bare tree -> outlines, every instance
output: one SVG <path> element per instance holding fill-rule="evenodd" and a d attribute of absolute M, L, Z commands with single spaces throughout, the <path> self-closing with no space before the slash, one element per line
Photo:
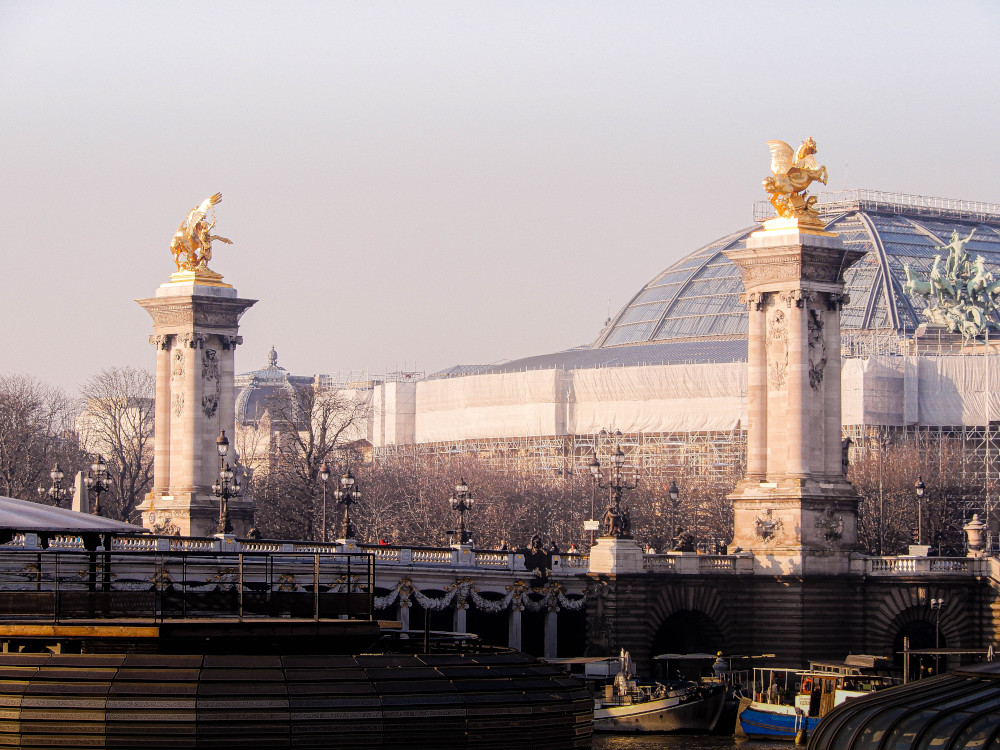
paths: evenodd
<path fill-rule="evenodd" d="M 101 500 L 101 515 L 127 521 L 151 485 L 153 476 L 153 441 L 155 378 L 151 372 L 131 367 L 114 367 L 105 369 L 85 382 L 79 391 L 84 400 L 82 413 L 78 421 L 81 446 L 91 454 L 99 454 L 105 458 L 112 478 L 112 489 Z"/>
<path fill-rule="evenodd" d="M 869 554 L 886 555 L 905 553 L 908 545 L 917 541 L 918 533 L 924 543 L 939 547 L 942 553 L 961 554 L 963 520 L 959 501 L 966 497 L 975 497 L 982 491 L 970 464 L 976 457 L 963 451 L 957 442 L 893 441 L 887 438 L 867 440 L 853 451 L 849 477 L 862 497 L 858 522 L 859 539 L 863 550 Z M 924 497 L 918 500 L 914 487 L 919 476 L 927 488 Z"/>
<path fill-rule="evenodd" d="M 319 475 L 322 464 L 329 461 L 335 474 L 342 472 L 350 462 L 349 446 L 366 436 L 362 433 L 371 404 L 365 391 L 341 390 L 315 385 L 291 386 L 272 395 L 266 402 L 267 414 L 271 422 L 270 459 L 266 476 L 261 476 L 255 486 L 261 494 L 255 497 L 258 526 L 271 536 L 299 536 L 309 539 L 317 539 L 321 515 L 322 485 Z"/>
<path fill-rule="evenodd" d="M 62 390 L 44 384 L 35 378 L 17 374 L 0 376 L 0 493 L 6 496 L 23 499 L 36 499 L 36 487 L 49 484 L 48 473 L 56 462 L 60 462 L 67 476 L 79 459 L 76 449 L 76 439 L 72 429 L 72 402 Z"/>

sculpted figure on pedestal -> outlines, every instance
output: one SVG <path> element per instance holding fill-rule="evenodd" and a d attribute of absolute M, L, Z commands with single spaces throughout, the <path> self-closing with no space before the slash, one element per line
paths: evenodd
<path fill-rule="evenodd" d="M 214 239 L 232 245 L 231 239 L 210 234 L 215 225 L 214 208 L 223 198 L 220 192 L 208 198 L 189 212 L 175 234 L 171 243 L 171 250 L 178 270 L 194 271 L 198 269 L 208 269 L 208 261 L 212 258 L 211 244 Z M 208 217 L 210 211 L 213 213 L 210 221 Z"/>
<path fill-rule="evenodd" d="M 772 155 L 771 175 L 762 182 L 765 191 L 771 194 L 770 201 L 780 217 L 788 219 L 805 219 L 812 223 L 819 223 L 819 216 L 814 207 L 816 196 L 806 197 L 806 190 L 814 180 L 827 184 L 827 167 L 818 165 L 813 155 L 817 152 L 815 141 L 811 138 L 806 138 L 795 152 L 785 141 L 771 140 L 767 142 Z"/>

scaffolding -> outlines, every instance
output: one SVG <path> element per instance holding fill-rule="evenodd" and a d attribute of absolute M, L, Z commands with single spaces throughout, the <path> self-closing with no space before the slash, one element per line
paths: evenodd
<path fill-rule="evenodd" d="M 375 450 L 375 460 L 391 458 L 416 461 L 443 461 L 461 456 L 473 457 L 496 469 L 552 476 L 566 476 L 578 471 L 586 471 L 591 458 L 596 457 L 604 465 L 619 444 L 628 457 L 629 464 L 645 481 L 662 481 L 682 474 L 721 479 L 743 474 L 746 454 L 746 431 L 739 428 L 726 431 L 615 434 L 611 432 L 577 435 L 467 439 L 462 441 L 383 446 Z"/>
<path fill-rule="evenodd" d="M 963 455 L 973 459 L 961 462 L 962 477 L 982 490 L 978 493 L 953 499 L 963 519 L 967 520 L 977 513 L 984 520 L 995 518 L 1000 506 L 998 494 L 998 475 L 1000 464 L 1000 423 L 994 422 L 987 426 L 929 426 L 911 425 L 895 427 L 880 425 L 848 425 L 843 427 L 844 437 L 851 439 L 850 455 L 852 460 L 867 451 L 883 449 L 887 446 L 922 446 L 930 453 L 936 452 L 940 461 L 945 460 L 944 451 L 946 446 L 951 445 Z"/>

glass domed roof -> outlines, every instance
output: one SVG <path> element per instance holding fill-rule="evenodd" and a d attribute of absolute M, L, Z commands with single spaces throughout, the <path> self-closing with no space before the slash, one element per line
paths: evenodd
<path fill-rule="evenodd" d="M 926 279 L 936 254 L 950 242 L 953 230 L 963 237 L 976 230 L 966 248 L 972 257 L 980 253 L 996 278 L 1000 278 L 1000 205 L 863 191 L 822 195 L 817 206 L 828 230 L 839 234 L 844 245 L 867 253 L 844 274 L 850 301 L 842 311 L 843 332 L 882 331 L 906 335 L 926 320 L 919 314 L 926 301 L 903 293 L 906 263 L 918 278 Z M 755 225 L 716 240 L 671 265 L 642 288 L 605 327 L 591 348 L 597 349 L 678 342 L 746 339 L 748 316 L 738 297 L 744 288 L 737 268 L 722 252 L 744 248 L 746 240 L 759 226 Z"/>

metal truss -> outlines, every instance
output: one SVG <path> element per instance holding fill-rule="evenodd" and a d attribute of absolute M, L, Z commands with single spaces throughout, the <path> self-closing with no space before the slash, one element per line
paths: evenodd
<path fill-rule="evenodd" d="M 982 487 L 979 494 L 953 499 L 964 520 L 978 513 L 984 521 L 994 518 L 1000 509 L 1000 422 L 994 422 L 987 426 L 923 426 L 913 425 L 894 427 L 875 425 L 857 425 L 843 426 L 844 436 L 853 440 L 852 451 L 869 449 L 875 445 L 922 445 L 943 455 L 944 445 L 953 445 L 964 455 L 973 459 L 962 462 L 961 469 L 971 484 Z"/>
<path fill-rule="evenodd" d="M 392 457 L 419 461 L 452 458 L 458 456 L 473 456 L 494 468 L 553 476 L 565 476 L 575 471 L 585 471 L 593 456 L 605 465 L 618 444 L 626 454 L 630 465 L 643 479 L 660 480 L 675 477 L 679 474 L 724 478 L 743 473 L 746 453 L 746 432 L 738 428 L 727 431 L 616 434 L 608 432 L 582 435 L 529 437 L 485 438 L 449 442 L 383 446 L 375 450 L 375 460 Z"/>

